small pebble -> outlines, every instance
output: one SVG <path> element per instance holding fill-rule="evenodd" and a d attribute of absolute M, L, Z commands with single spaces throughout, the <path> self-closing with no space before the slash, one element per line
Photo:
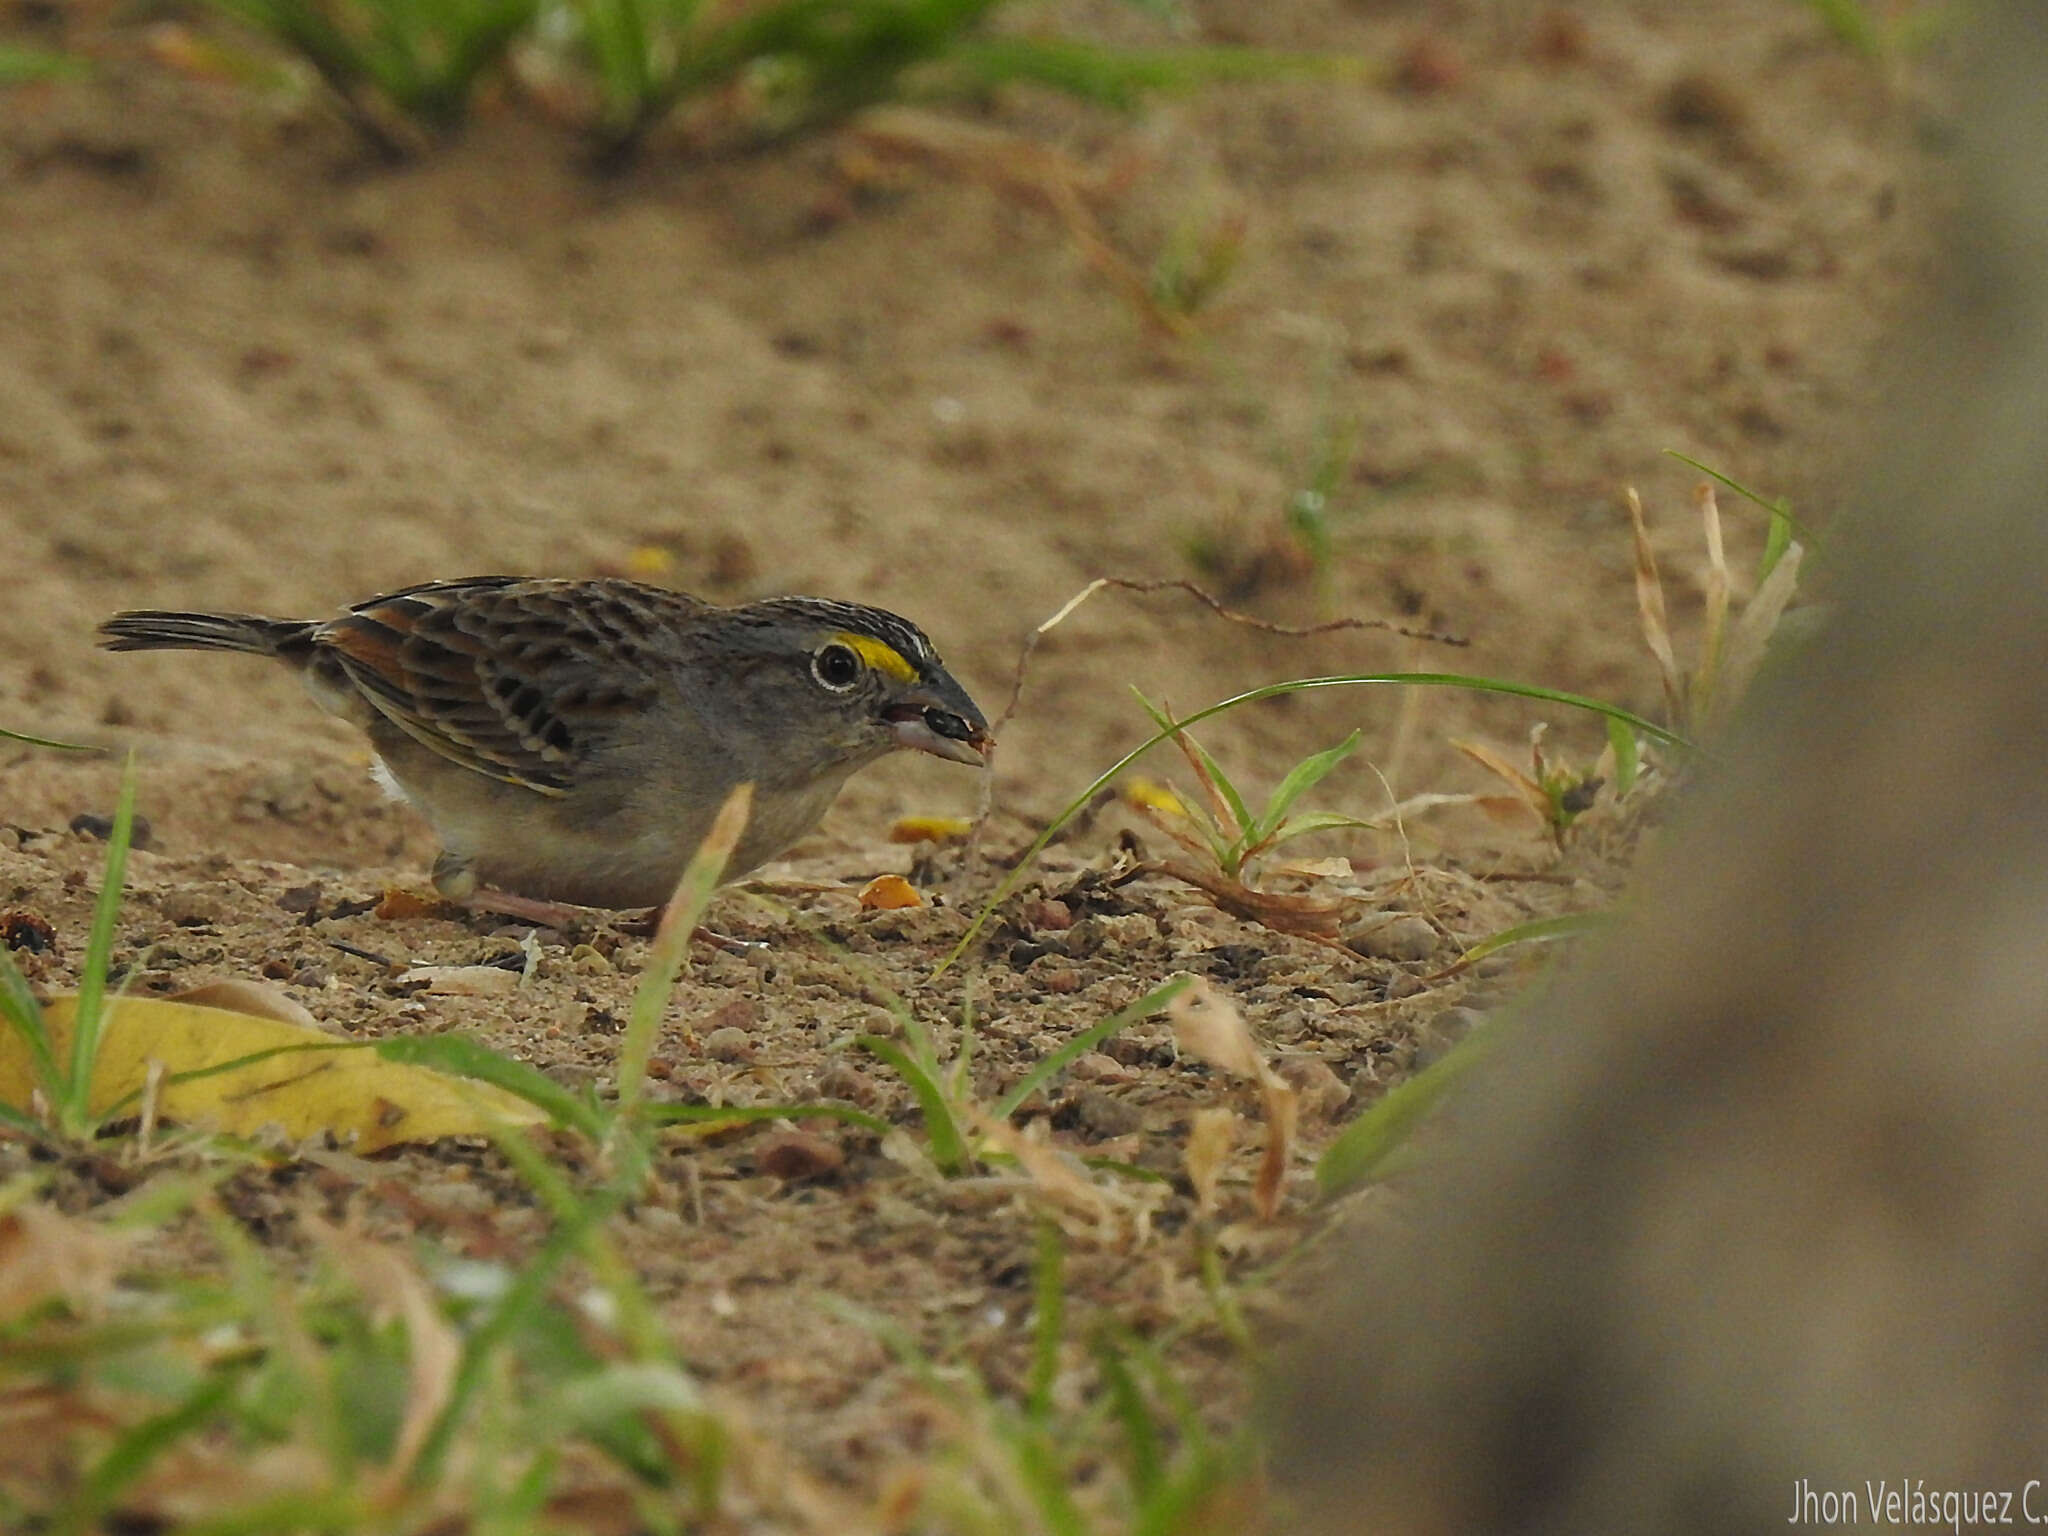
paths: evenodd
<path fill-rule="evenodd" d="M 1436 929 L 1424 918 L 1414 915 L 1390 915 L 1380 914 L 1359 920 L 1347 928 L 1344 938 L 1350 948 L 1369 957 L 1401 962 L 1425 961 L 1436 952 L 1440 941 Z"/>
<path fill-rule="evenodd" d="M 841 1100 L 864 1108 L 873 1105 L 880 1096 L 872 1078 L 849 1065 L 838 1063 L 827 1068 L 818 1075 L 816 1092 L 823 1098 Z"/>
<path fill-rule="evenodd" d="M 1450 1043 L 1455 1043 L 1485 1023 L 1486 1015 L 1481 1011 L 1468 1007 L 1455 1007 L 1446 1010 L 1430 1020 L 1429 1029 Z"/>
<path fill-rule="evenodd" d="M 791 1182 L 816 1180 L 837 1172 L 844 1164 L 845 1154 L 836 1143 L 816 1134 L 802 1131 L 771 1133 L 756 1144 L 755 1162 L 759 1171 L 772 1177 Z"/>
<path fill-rule="evenodd" d="M 1080 1082 L 1128 1082 L 1134 1080 L 1134 1074 L 1112 1056 L 1099 1051 L 1091 1051 L 1077 1058 L 1068 1069 L 1071 1077 Z"/>
<path fill-rule="evenodd" d="M 1142 1131 L 1144 1121 L 1143 1112 L 1136 1106 L 1099 1088 L 1090 1087 L 1078 1090 L 1069 1102 L 1076 1123 L 1098 1138 L 1109 1139 Z"/>
<path fill-rule="evenodd" d="M 225 903 L 212 890 L 181 888 L 165 892 L 158 904 L 161 915 L 167 920 L 179 926 L 201 926 L 215 924 L 225 919 L 227 912 Z"/>
<path fill-rule="evenodd" d="M 1032 931 L 1065 931 L 1073 926 L 1074 920 L 1071 910 L 1065 902 L 1049 898 L 1038 898 L 1024 902 L 1020 914 L 1023 926 Z"/>
<path fill-rule="evenodd" d="M 1328 1064 L 1318 1057 L 1303 1056 L 1281 1059 L 1276 1068 L 1279 1076 L 1295 1090 L 1298 1102 L 1304 1114 L 1311 1119 L 1333 1118 L 1351 1098 L 1351 1090 Z"/>
<path fill-rule="evenodd" d="M 1097 915 L 1076 926 L 1074 941 L 1076 949 L 1084 950 L 1102 947 L 1125 949 L 1145 946 L 1159 939 L 1159 925 L 1149 916 L 1141 912 L 1123 915 Z"/>
<path fill-rule="evenodd" d="M 705 1055 L 714 1060 L 734 1063 L 749 1062 L 754 1058 L 753 1035 L 746 1029 L 730 1026 L 712 1029 L 704 1038 Z"/>
<path fill-rule="evenodd" d="M 758 1029 L 762 1021 L 762 1011 L 758 1003 L 748 998 L 732 998 L 718 1007 L 701 1023 L 707 1039 L 727 1030 L 749 1035 Z"/>
<path fill-rule="evenodd" d="M 1072 966 L 1057 963 L 1034 965 L 1031 974 L 1039 986 L 1048 993 L 1068 995 L 1080 992 L 1085 984 L 1085 979 L 1081 972 Z"/>
<path fill-rule="evenodd" d="M 1128 1066 L 1152 1065 L 1162 1048 L 1158 1042 L 1141 1039 L 1129 1033 L 1115 1035 L 1104 1043 L 1103 1052 L 1116 1062 Z M 1169 1054 L 1171 1047 L 1165 1047 Z"/>
<path fill-rule="evenodd" d="M 883 1038 L 895 1038 L 903 1033 L 902 1022 L 896 1014 L 885 1007 L 871 1006 L 858 1014 L 853 1024 L 857 1033 L 871 1035 Z"/>
<path fill-rule="evenodd" d="M 114 826 L 114 818 L 93 813 L 80 813 L 70 820 L 67 827 L 71 832 L 102 841 L 110 840 Z M 153 830 L 146 816 L 137 815 L 132 818 L 130 846 L 137 849 L 149 847 Z"/>

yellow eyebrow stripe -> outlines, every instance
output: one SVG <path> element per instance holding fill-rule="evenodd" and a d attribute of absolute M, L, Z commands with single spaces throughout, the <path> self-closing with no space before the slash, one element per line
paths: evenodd
<path fill-rule="evenodd" d="M 869 636 L 839 631 L 832 639 L 850 648 L 872 668 L 899 682 L 908 683 L 916 681 L 919 675 L 917 671 L 896 649 L 885 642 Z"/>

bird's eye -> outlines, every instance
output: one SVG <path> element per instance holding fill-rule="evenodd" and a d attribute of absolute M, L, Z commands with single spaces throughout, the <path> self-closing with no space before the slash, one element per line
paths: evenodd
<path fill-rule="evenodd" d="M 812 674 L 823 687 L 835 692 L 843 692 L 853 687 L 861 675 L 862 667 L 858 656 L 847 646 L 835 643 L 824 646 L 815 653 L 812 659 Z"/>

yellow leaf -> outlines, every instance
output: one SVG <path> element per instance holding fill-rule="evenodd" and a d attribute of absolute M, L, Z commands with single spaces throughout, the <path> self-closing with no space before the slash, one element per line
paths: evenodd
<path fill-rule="evenodd" d="M 1141 776 L 1133 776 L 1125 780 L 1121 787 L 1122 798 L 1129 804 L 1173 816 L 1186 817 L 1188 813 L 1185 804 L 1170 786 L 1160 781 Z"/>
<path fill-rule="evenodd" d="M 675 557 L 672 551 L 659 545 L 643 544 L 632 549 L 624 559 L 624 568 L 628 575 L 641 580 L 654 580 L 671 574 L 675 566 Z"/>
<path fill-rule="evenodd" d="M 875 878 L 862 887 L 858 895 L 859 906 L 863 909 L 891 910 L 917 907 L 923 905 L 923 898 L 907 880 L 898 875 L 883 875 Z"/>
<path fill-rule="evenodd" d="M 494 1087 L 383 1059 L 372 1050 L 327 1032 L 236 1011 L 156 999 L 126 998 L 109 1002 L 89 1098 L 90 1111 L 101 1115 L 143 1089 L 151 1062 L 160 1063 L 166 1076 L 155 1105 L 159 1116 L 192 1126 L 245 1136 L 275 1126 L 294 1141 L 329 1133 L 367 1154 L 403 1142 L 482 1134 L 492 1119 L 515 1125 L 539 1124 L 545 1117 L 532 1104 Z M 31 1063 L 18 1035 L 10 1030 L 0 1037 L 0 1101 L 23 1109 L 29 1105 L 34 1081 Z M 75 997 L 64 996 L 45 1003 L 43 1014 L 58 1061 L 67 1060 Z M 187 1081 L 170 1080 L 263 1052 L 288 1052 Z"/>

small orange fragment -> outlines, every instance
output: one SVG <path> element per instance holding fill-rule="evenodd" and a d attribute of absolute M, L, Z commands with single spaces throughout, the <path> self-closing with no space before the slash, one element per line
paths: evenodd
<path fill-rule="evenodd" d="M 900 876 L 891 874 L 876 877 L 861 888 L 857 899 L 862 910 L 892 910 L 918 907 L 924 904 L 922 896 L 907 880 Z"/>
<path fill-rule="evenodd" d="M 938 816 L 911 816 L 898 819 L 892 824 L 888 833 L 888 840 L 893 843 L 912 844 L 921 842 L 946 843 L 962 840 L 971 832 L 973 825 L 971 818 Z"/>
<path fill-rule="evenodd" d="M 391 921 L 441 915 L 446 909 L 445 904 L 437 897 L 431 897 L 400 887 L 385 887 L 373 914 L 378 920 Z"/>

